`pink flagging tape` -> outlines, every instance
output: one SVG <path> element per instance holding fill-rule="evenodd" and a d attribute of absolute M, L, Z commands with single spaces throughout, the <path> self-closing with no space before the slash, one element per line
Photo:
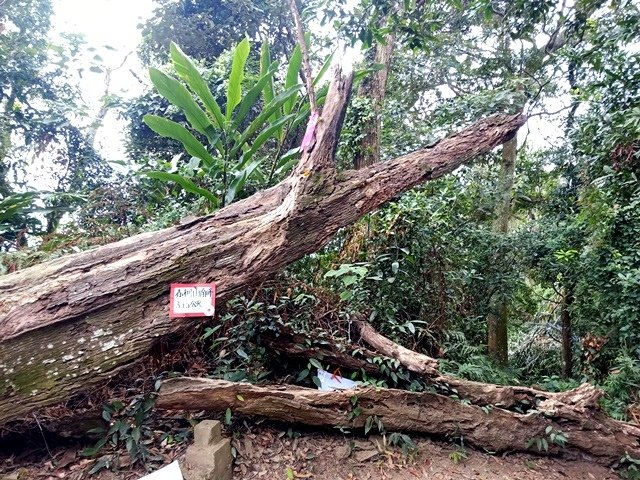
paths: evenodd
<path fill-rule="evenodd" d="M 317 111 L 313 111 L 311 115 L 308 122 L 304 137 L 302 141 L 301 148 L 302 152 L 307 151 L 307 148 L 313 144 L 315 137 L 315 131 L 319 115 Z"/>

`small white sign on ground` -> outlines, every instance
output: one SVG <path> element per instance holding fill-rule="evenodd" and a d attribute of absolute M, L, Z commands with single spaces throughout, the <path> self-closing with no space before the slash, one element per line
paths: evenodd
<path fill-rule="evenodd" d="M 353 389 L 357 387 L 357 382 L 353 381 L 337 375 L 331 373 L 321 369 L 318 369 L 317 374 L 320 384 L 319 390 L 323 391 L 346 390 Z"/>
<path fill-rule="evenodd" d="M 184 478 L 179 467 L 178 461 L 175 461 L 170 464 L 164 467 L 159 470 L 141 478 L 140 480 L 184 480 Z"/>

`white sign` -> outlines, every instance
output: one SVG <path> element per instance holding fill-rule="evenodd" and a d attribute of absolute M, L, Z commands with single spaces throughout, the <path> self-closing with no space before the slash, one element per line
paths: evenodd
<path fill-rule="evenodd" d="M 320 382 L 319 390 L 323 391 L 346 390 L 357 388 L 357 382 L 344 378 L 338 375 L 333 374 L 321 369 L 317 369 L 317 375 Z"/>
<path fill-rule="evenodd" d="M 216 284 L 191 283 L 193 284 L 171 284 L 170 301 L 170 318 L 191 317 L 213 316 L 215 312 Z"/>
<path fill-rule="evenodd" d="M 184 480 L 184 478 L 179 467 L 178 461 L 175 461 L 170 464 L 160 469 L 155 472 L 141 478 L 140 480 Z"/>

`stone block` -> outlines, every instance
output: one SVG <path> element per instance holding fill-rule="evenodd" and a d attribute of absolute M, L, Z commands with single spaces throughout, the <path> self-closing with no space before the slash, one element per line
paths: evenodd
<path fill-rule="evenodd" d="M 232 480 L 232 457 L 230 440 L 222 437 L 220 421 L 206 420 L 196 425 L 194 432 L 194 444 L 188 447 L 181 468 L 185 480 Z"/>

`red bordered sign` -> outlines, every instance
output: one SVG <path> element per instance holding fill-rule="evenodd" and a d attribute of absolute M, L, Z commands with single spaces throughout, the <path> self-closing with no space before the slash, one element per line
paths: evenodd
<path fill-rule="evenodd" d="M 171 284 L 170 297 L 170 318 L 214 316 L 215 311 L 216 285 L 212 283 L 178 283 Z"/>

